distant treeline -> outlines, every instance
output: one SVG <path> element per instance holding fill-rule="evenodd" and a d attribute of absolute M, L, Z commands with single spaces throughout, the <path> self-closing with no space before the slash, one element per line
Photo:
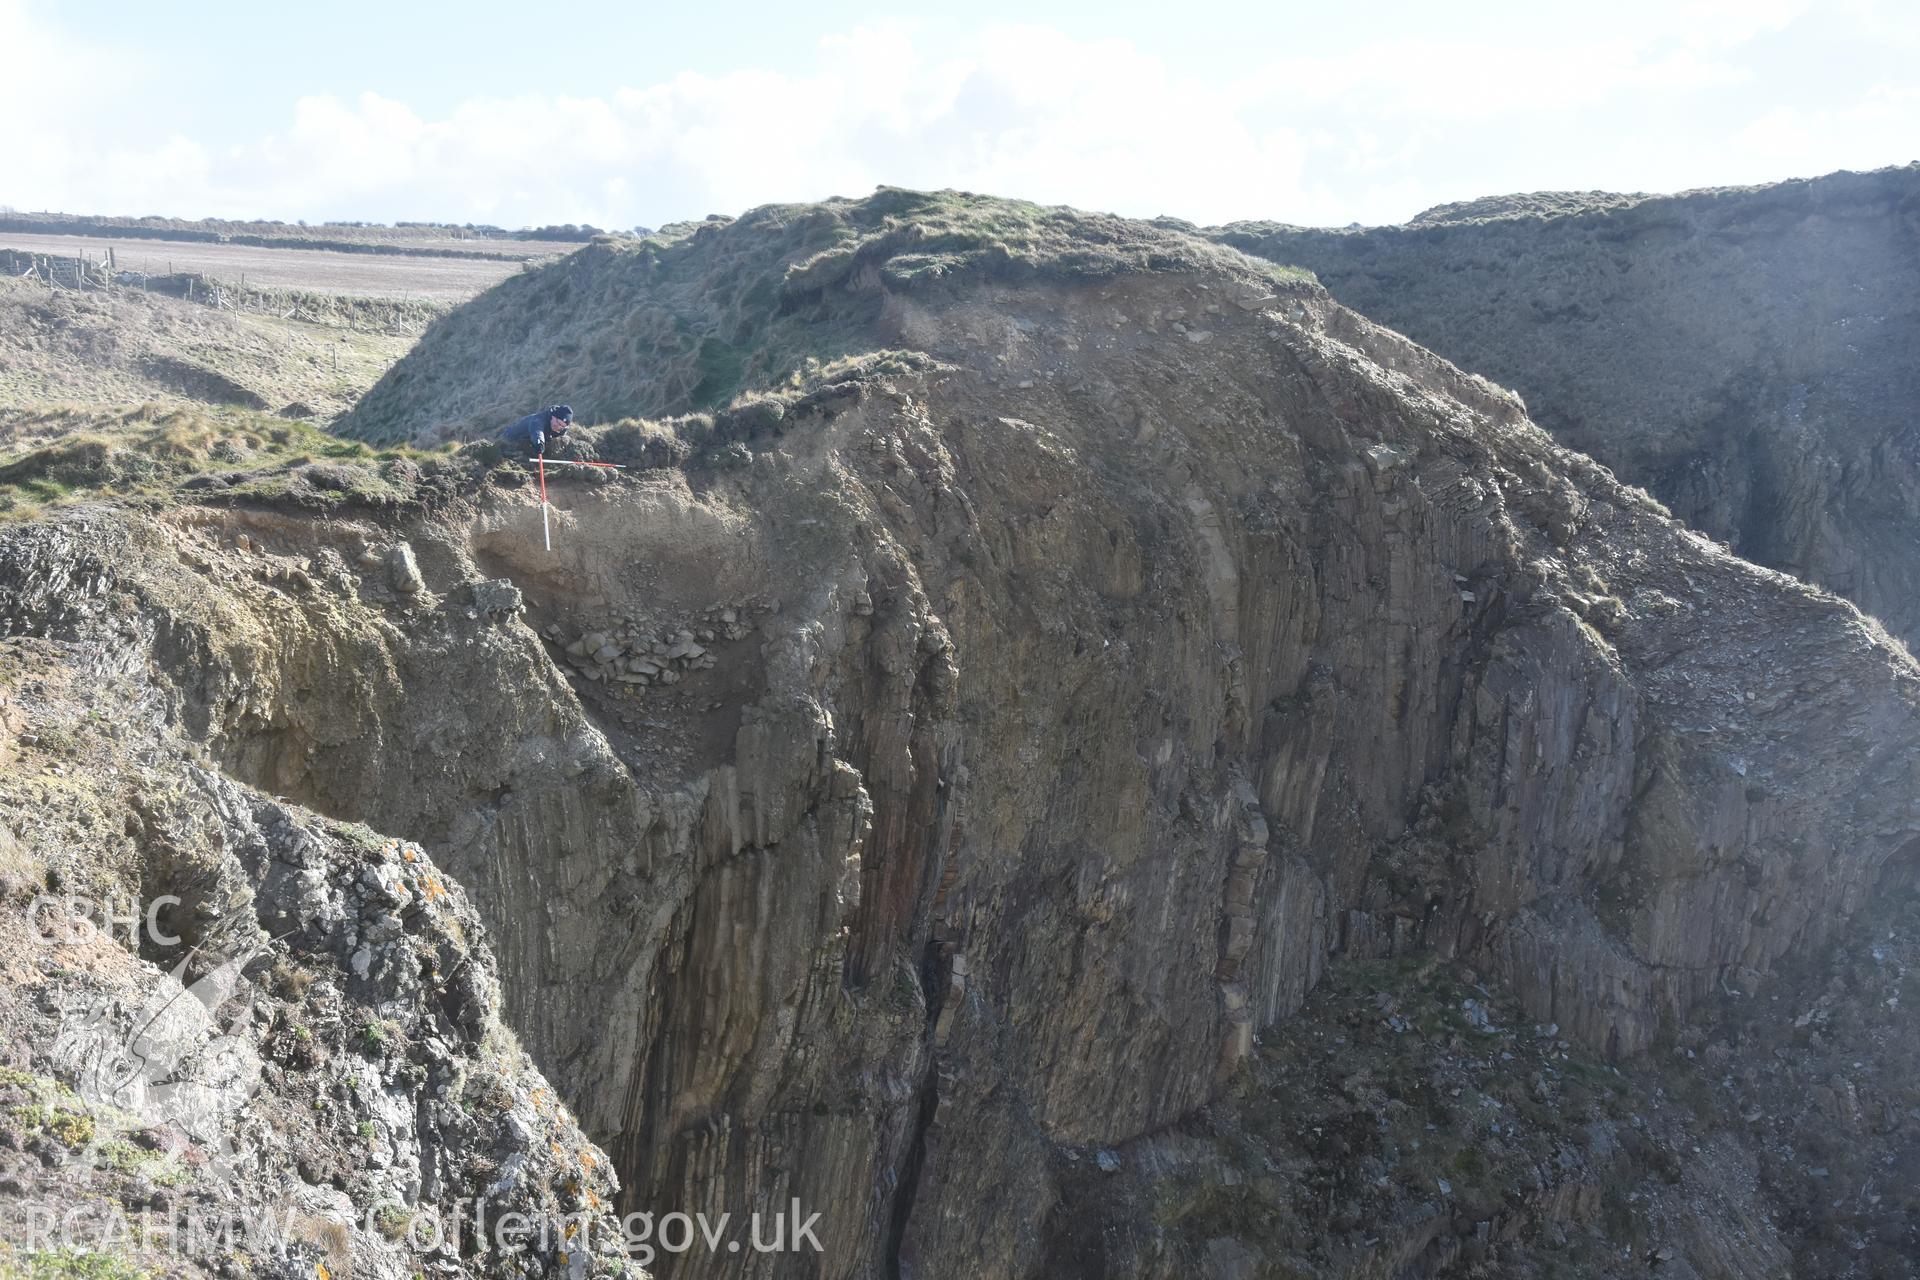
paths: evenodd
<path fill-rule="evenodd" d="M 386 224 L 363 221 L 333 220 L 319 224 L 326 229 L 345 228 L 378 233 L 384 231 L 423 231 L 439 237 L 583 242 L 608 232 L 591 224 L 555 224 L 534 228 L 511 230 L 489 224 L 444 224 L 404 220 Z M 249 230 L 269 226 L 283 231 L 289 224 L 234 224 Z"/>
<path fill-rule="evenodd" d="M 64 234 L 230 244 L 262 247 L 476 259 L 520 257 L 509 246 L 530 241 L 583 243 L 600 233 L 597 228 L 568 224 L 513 231 L 487 226 L 402 223 L 390 227 L 372 223 L 328 222 L 316 227 L 297 224 L 210 219 L 194 220 L 0 212 L 0 230 L 28 234 Z M 477 241 L 473 249 L 430 246 L 418 242 L 427 237 Z M 498 248 L 482 247 L 485 242 L 494 242 Z"/>

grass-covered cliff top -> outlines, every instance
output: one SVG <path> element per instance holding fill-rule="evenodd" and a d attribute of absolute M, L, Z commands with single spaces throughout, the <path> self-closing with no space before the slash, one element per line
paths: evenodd
<path fill-rule="evenodd" d="M 385 506 L 418 500 L 424 491 L 466 476 L 469 467 L 449 451 L 427 453 L 408 448 L 375 450 L 360 442 L 339 438 L 310 423 L 239 409 L 174 407 L 146 404 L 116 412 L 89 406 L 59 406 L 9 415 L 0 421 L 0 522 L 31 519 L 73 502 L 94 499 L 163 503 L 185 497 L 234 501 L 280 501 L 316 509 L 339 506 Z"/>
<path fill-rule="evenodd" d="M 1139 272 L 1201 272 L 1273 288 L 1309 281 L 1307 273 L 1253 257 L 1175 226 L 949 191 L 921 192 L 884 188 L 863 199 L 760 207 L 738 218 L 679 225 L 640 240 L 605 239 L 554 263 L 510 279 L 432 325 L 417 347 L 369 392 L 342 426 L 350 434 L 373 441 L 449 439 L 488 433 L 542 404 L 567 401 L 583 422 L 693 412 L 726 404 L 739 394 L 782 387 L 808 360 L 829 361 L 888 345 L 874 329 L 886 295 L 1045 279 L 1101 280 Z"/>
<path fill-rule="evenodd" d="M 847 283 L 855 272 L 869 266 L 891 285 L 904 288 L 964 279 L 1101 278 L 1146 271 L 1209 271 L 1250 280 L 1289 282 L 1311 278 L 1305 272 L 1249 258 L 1167 225 L 952 191 L 926 193 L 884 187 L 863 201 L 832 201 L 818 206 L 769 207 L 749 213 L 738 224 L 750 229 L 785 212 L 823 211 L 832 221 L 822 227 L 830 241 L 812 256 L 787 264 L 782 287 L 787 299 L 803 297 L 808 291 Z"/>
<path fill-rule="evenodd" d="M 233 407 L 144 404 L 119 410 L 75 403 L 0 413 L 0 525 L 38 519 L 75 503 L 107 500 L 155 509 L 185 503 L 291 509 L 322 513 L 432 508 L 482 490 L 504 456 L 491 440 L 425 449 L 402 445 L 382 447 L 337 435 L 313 423 Z M 828 362 L 810 360 L 784 386 L 769 392 L 738 395 L 723 408 L 662 419 L 631 417 L 574 430 L 550 455 L 560 460 L 610 461 L 628 469 L 622 473 L 556 471 L 557 483 L 611 483 L 678 466 L 708 476 L 738 466 L 741 445 L 820 414 L 829 416 L 873 382 L 937 369 L 938 363 L 915 351 L 878 351 Z M 502 484 L 524 483 L 525 466 L 494 476 Z"/>
<path fill-rule="evenodd" d="M 1920 180 L 1920 161 L 1868 171 L 1840 171 L 1818 177 L 1752 185 L 1697 188 L 1669 194 L 1592 191 L 1543 191 L 1496 195 L 1432 206 L 1402 223 L 1378 226 L 1312 227 L 1265 219 L 1249 219 L 1197 230 L 1200 236 L 1257 253 L 1285 249 L 1304 240 L 1394 238 L 1502 223 L 1546 223 L 1558 220 L 1600 218 L 1632 212 L 1632 218 L 1650 222 L 1717 212 L 1720 217 L 1753 217 L 1781 207 L 1818 207 L 1905 199 Z"/>

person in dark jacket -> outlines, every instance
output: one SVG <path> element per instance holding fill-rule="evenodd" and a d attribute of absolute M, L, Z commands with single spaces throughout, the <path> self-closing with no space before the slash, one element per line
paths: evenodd
<path fill-rule="evenodd" d="M 517 421 L 503 431 L 499 437 L 500 446 L 507 457 L 522 461 L 543 455 L 550 441 L 563 440 L 570 429 L 573 413 L 568 405 L 555 405 L 535 412 Z"/>

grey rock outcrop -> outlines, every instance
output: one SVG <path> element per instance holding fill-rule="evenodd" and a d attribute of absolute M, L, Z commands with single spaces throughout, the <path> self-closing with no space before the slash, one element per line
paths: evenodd
<path fill-rule="evenodd" d="M 1735 558 L 1527 421 L 1516 398 L 1336 305 L 1321 291 L 1132 224 L 1115 224 L 1149 269 L 924 276 L 917 233 L 792 264 L 793 308 L 848 306 L 874 348 L 915 350 L 739 426 L 740 466 L 700 418 L 649 437 L 682 462 L 556 498 L 551 555 L 531 495 L 493 489 L 395 529 L 418 553 L 419 606 L 377 590 L 263 591 L 224 548 L 236 527 L 307 554 L 382 532 L 276 512 L 99 513 L 0 536 L 0 615 L 9 631 L 64 641 L 108 638 L 128 670 L 151 668 L 179 726 L 233 777 L 416 841 L 465 886 L 489 925 L 510 1022 L 620 1170 L 625 1208 L 744 1213 L 798 1202 L 821 1215 L 822 1255 L 682 1259 L 683 1275 L 1045 1275 L 1084 1265 L 1060 1229 L 1254 1072 L 1330 970 L 1409 955 L 1469 966 L 1518 1010 L 1595 1060 L 1624 1062 L 1715 1015 L 1718 995 L 1830 940 L 1876 892 L 1911 875 L 1919 844 L 1920 670 L 1848 602 Z M 566 670 L 630 663 L 639 642 L 716 666 L 631 698 Z M 457 583 L 502 576 L 523 591 L 526 615 L 497 624 L 439 604 Z M 1463 1257 L 1484 1220 L 1435 1217 L 1406 1254 Z M 1227 1231 L 1208 1256 L 1239 1268 L 1266 1246 Z M 458 345 L 457 315 L 419 357 L 427 364 Z M 1598 1194 L 1541 1184 L 1538 1203 Z M 1170 328 L 1205 315 L 1204 344 Z"/>
<path fill-rule="evenodd" d="M 419 846 L 311 813 L 208 768 L 170 730 L 164 698 L 126 651 L 66 652 L 39 639 L 1 641 L 25 717 L 63 735 L 59 751 L 37 742 L 10 765 L 0 796 L 11 823 L 0 1005 L 0 1131 L 7 1204 L 0 1239 L 42 1268 L 84 1257 L 116 1274 L 332 1276 L 398 1280 L 424 1273 L 511 1277 L 641 1274 L 626 1259 L 611 1170 L 501 1021 L 497 970 L 480 917 L 462 891 Z M 505 1249 L 491 1225 L 518 1213 L 540 1233 Z"/>

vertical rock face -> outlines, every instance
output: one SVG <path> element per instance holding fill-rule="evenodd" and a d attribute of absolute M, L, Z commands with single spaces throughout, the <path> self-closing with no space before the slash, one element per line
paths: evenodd
<path fill-rule="evenodd" d="M 1915 857 L 1919 672 L 1846 602 L 1733 558 L 1529 423 L 1514 399 L 1327 299 L 1133 224 L 1113 224 L 1157 268 L 1089 273 L 956 269 L 947 284 L 902 284 L 912 234 L 796 268 L 791 306 L 849 307 L 872 346 L 920 351 L 783 397 L 776 415 L 683 423 L 653 441 L 674 462 L 625 483 L 559 493 L 550 555 L 525 491 L 493 488 L 400 530 L 261 513 L 120 514 L 13 532 L 0 550 L 9 630 L 112 641 L 130 668 L 151 661 L 174 689 L 176 718 L 232 773 L 317 808 L 417 839 L 464 883 L 486 916 L 513 1025 L 618 1165 L 629 1209 L 819 1212 L 822 1253 L 672 1259 L 685 1275 L 1042 1275 L 1070 1269 L 1059 1226 L 1095 1201 L 1074 1170 L 1168 1133 L 1247 1078 L 1261 1040 L 1282 1040 L 1328 967 L 1420 954 L 1468 965 L 1593 1058 L 1625 1060 L 1707 1016 L 1707 998 L 1823 941 Z M 352 563 L 336 550 L 406 540 L 309 594 L 262 588 L 250 556 Z M 649 636 L 685 645 L 670 685 L 607 678 Z M 524 611 L 464 605 L 501 577 L 519 587 Z M 676 639 L 732 612 L 736 639 Z"/>
<path fill-rule="evenodd" d="M 1245 222 L 1208 233 L 1242 249 L 1313 269 L 1338 300 L 1468 368 L 1518 390 L 1541 427 L 1654 493 L 1681 519 L 1752 559 L 1844 594 L 1911 643 L 1920 635 L 1920 583 L 1910 551 L 1920 513 L 1911 407 L 1920 391 L 1920 165 L 1769 186 L 1658 197 L 1493 200 L 1434 210 L 1403 226 L 1340 233 Z"/>

